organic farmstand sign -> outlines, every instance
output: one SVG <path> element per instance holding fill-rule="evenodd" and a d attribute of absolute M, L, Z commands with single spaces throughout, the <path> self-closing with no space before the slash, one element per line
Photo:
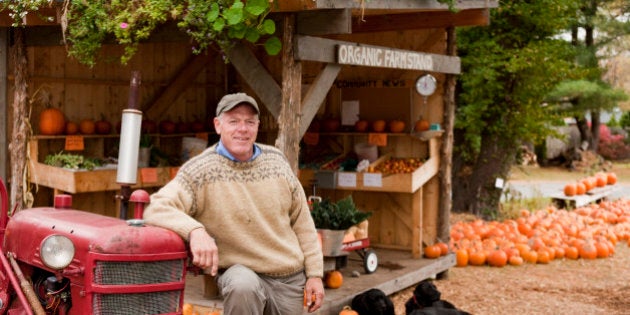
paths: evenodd
<path fill-rule="evenodd" d="M 392 68 L 396 69 L 415 70 L 449 73 L 459 73 L 460 69 L 460 62 L 459 58 L 434 54 L 423 53 L 412 51 L 375 46 L 352 44 L 339 44 L 336 51 L 337 61 L 338 64 L 343 64 L 374 67 Z M 445 63 L 450 63 L 447 67 L 441 66 Z"/>

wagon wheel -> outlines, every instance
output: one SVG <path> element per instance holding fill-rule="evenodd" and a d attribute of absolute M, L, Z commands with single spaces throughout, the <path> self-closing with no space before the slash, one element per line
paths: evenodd
<path fill-rule="evenodd" d="M 370 274 L 376 271 L 378 267 L 378 258 L 374 250 L 369 249 L 364 251 L 363 260 L 364 264 L 364 268 L 367 274 Z"/>

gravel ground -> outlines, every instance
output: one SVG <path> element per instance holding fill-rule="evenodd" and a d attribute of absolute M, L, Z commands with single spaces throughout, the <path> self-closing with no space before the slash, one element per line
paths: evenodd
<path fill-rule="evenodd" d="M 548 264 L 526 264 L 519 266 L 508 266 L 500 268 L 486 266 L 455 268 L 450 269 L 446 278 L 434 282 L 442 294 L 442 299 L 448 300 L 460 309 L 476 315 L 524 314 L 549 315 L 565 314 L 612 315 L 630 314 L 630 248 L 626 242 L 619 242 L 616 247 L 615 255 L 608 258 L 592 260 L 555 260 Z M 404 303 L 411 297 L 412 287 L 391 296 L 396 308 L 396 314 L 405 314 Z"/>

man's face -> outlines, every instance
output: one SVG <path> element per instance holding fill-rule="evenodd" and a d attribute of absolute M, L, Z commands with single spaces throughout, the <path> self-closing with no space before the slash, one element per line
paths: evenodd
<path fill-rule="evenodd" d="M 259 121 L 258 117 L 254 108 L 247 104 L 236 105 L 232 110 L 223 113 L 218 117 L 214 117 L 214 124 L 216 132 L 220 135 L 221 141 L 227 150 L 237 159 L 241 161 L 245 161 L 252 157 L 253 153 L 253 145 L 257 137 Z"/>

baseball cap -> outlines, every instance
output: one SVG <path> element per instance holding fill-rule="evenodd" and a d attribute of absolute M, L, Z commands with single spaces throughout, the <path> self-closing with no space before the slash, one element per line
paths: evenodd
<path fill-rule="evenodd" d="M 260 113 L 257 103 L 253 98 L 248 95 L 244 93 L 235 93 L 233 94 L 228 94 L 222 97 L 217 106 L 216 111 L 216 116 L 219 116 L 221 113 L 229 111 L 236 106 L 240 104 L 245 103 L 250 105 L 256 110 L 257 114 L 261 114 Z"/>

